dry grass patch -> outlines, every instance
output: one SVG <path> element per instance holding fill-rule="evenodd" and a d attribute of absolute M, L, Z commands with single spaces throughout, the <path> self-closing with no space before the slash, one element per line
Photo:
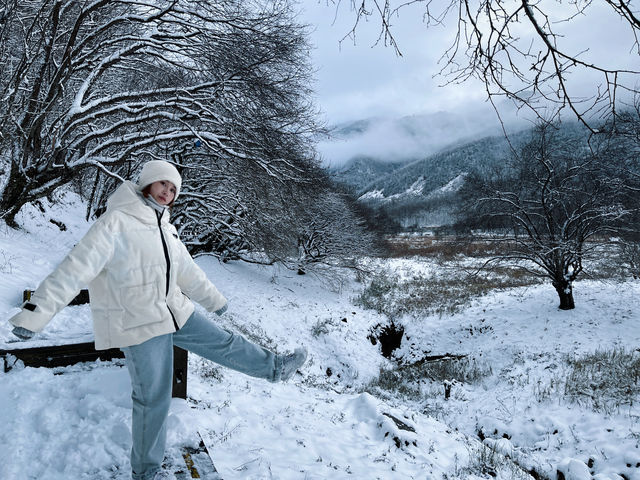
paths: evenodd
<path fill-rule="evenodd" d="M 629 351 L 623 348 L 614 348 L 610 350 L 600 350 L 587 354 L 575 357 L 568 357 L 569 371 L 564 383 L 564 396 L 574 402 L 583 405 L 587 405 L 596 411 L 611 413 L 616 411 L 625 406 L 632 406 L 640 400 L 640 350 Z"/>
<path fill-rule="evenodd" d="M 436 391 L 444 398 L 448 397 L 447 388 L 454 384 L 475 384 L 494 373 L 489 364 L 479 362 L 474 358 L 465 357 L 461 358 L 451 357 L 440 359 L 436 361 L 420 361 L 410 364 L 400 365 L 393 369 L 381 369 L 378 377 L 369 383 L 364 389 L 370 393 L 375 394 L 382 392 L 386 392 L 399 395 L 406 398 L 418 401 L 424 400 L 424 392 L 421 386 L 424 382 L 428 382 L 436 388 L 431 391 Z"/>
<path fill-rule="evenodd" d="M 469 274 L 458 271 L 451 275 L 444 271 L 442 275 L 417 273 L 409 278 L 403 278 L 388 271 L 384 271 L 373 275 L 363 290 L 354 300 L 356 304 L 365 308 L 372 309 L 393 319 L 407 315 L 412 316 L 422 316 L 430 314 L 455 314 L 470 304 L 472 300 L 488 293 L 493 290 L 531 285 L 541 282 L 537 278 L 523 274 L 520 270 L 503 268 Z"/>
<path fill-rule="evenodd" d="M 432 257 L 449 260 L 461 257 L 469 257 L 473 258 L 494 256 L 509 249 L 509 244 L 503 240 L 481 239 L 483 238 L 446 236 L 442 237 L 426 236 L 395 236 L 386 238 L 391 257 L 398 258 L 417 256 Z"/>

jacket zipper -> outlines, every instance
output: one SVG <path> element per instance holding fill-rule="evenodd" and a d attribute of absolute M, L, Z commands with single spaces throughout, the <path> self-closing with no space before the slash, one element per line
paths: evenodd
<path fill-rule="evenodd" d="M 170 280 L 170 260 L 168 252 L 168 248 L 162 231 L 161 224 L 161 220 L 162 214 L 158 212 L 156 215 L 157 217 L 160 234 L 167 266 L 166 277 L 166 281 L 165 304 L 166 302 L 166 298 L 168 297 Z M 176 332 L 179 330 L 179 327 L 176 320 L 174 315 L 167 303 L 167 308 L 171 315 Z"/>

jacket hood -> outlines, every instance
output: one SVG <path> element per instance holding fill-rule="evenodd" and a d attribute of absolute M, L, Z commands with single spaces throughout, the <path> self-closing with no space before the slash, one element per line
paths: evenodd
<path fill-rule="evenodd" d="M 157 218 L 155 210 L 149 205 L 145 201 L 135 184 L 130 181 L 124 181 L 107 200 L 107 212 L 111 212 L 116 210 L 121 211 L 136 218 L 145 223 L 152 224 L 157 224 Z M 162 222 L 168 222 L 169 216 L 167 209 L 162 215 Z"/>

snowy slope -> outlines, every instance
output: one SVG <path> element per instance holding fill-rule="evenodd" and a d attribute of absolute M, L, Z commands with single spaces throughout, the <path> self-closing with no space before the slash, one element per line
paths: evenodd
<path fill-rule="evenodd" d="M 535 468 L 538 478 L 556 478 L 556 469 L 563 471 L 566 480 L 602 480 L 640 480 L 640 412 L 636 403 L 598 412 L 581 403 L 568 402 L 558 390 L 567 374 L 566 357 L 613 348 L 637 349 L 640 342 L 639 284 L 583 281 L 576 285 L 576 311 L 559 312 L 552 287 L 544 285 L 493 292 L 455 315 L 397 318 L 405 327 L 406 340 L 396 355 L 406 363 L 428 354 L 466 354 L 490 373 L 478 383 L 453 383 L 451 398 L 445 401 L 440 383 L 422 381 L 420 398 L 407 398 L 401 393 L 379 392 L 368 384 L 393 365 L 367 337 L 372 327 L 387 320 L 377 313 L 354 306 L 353 299 L 362 287 L 349 272 L 334 272 L 326 276 L 299 275 L 283 269 L 236 263 L 223 264 L 206 255 L 196 260 L 230 301 L 228 314 L 214 320 L 282 353 L 304 343 L 310 350 L 309 364 L 288 384 L 269 384 L 222 368 L 191 355 L 187 401 L 174 400 L 170 417 L 169 454 L 181 445 L 194 444 L 200 431 L 223 479 L 519 479 L 532 478 L 496 454 L 483 450 L 477 433 L 481 431 L 485 444 L 513 457 L 525 469 Z M 53 370 L 15 367 L 8 373 L 0 373 L 0 480 L 128 479 L 130 439 L 130 397 L 128 373 L 121 363 L 98 362 Z M 23 221 L 29 231 L 18 232 L 0 225 L 0 311 L 5 318 L 15 311 L 23 288 L 34 287 L 51 270 L 86 229 L 82 205 L 69 198 L 58 207 L 35 210 Z M 85 340 L 92 338 L 88 306 L 66 307 L 28 346 Z M 442 266 L 426 259 L 385 262 L 405 276 L 411 270 L 436 271 Z M 6 322 L 0 322 L 0 348 L 17 346 Z M 48 218 L 62 222 L 69 228 L 62 232 Z"/>
<path fill-rule="evenodd" d="M 623 404 L 592 391 L 586 391 L 575 404 L 564 397 L 564 383 L 570 374 L 565 357 L 575 358 L 600 351 L 615 349 L 636 353 L 636 362 L 640 355 L 640 313 L 637 306 L 640 284 L 584 281 L 577 283 L 575 293 L 577 309 L 567 312 L 558 309 L 555 291 L 551 285 L 514 289 L 484 298 L 460 314 L 450 317 L 424 319 L 422 323 L 407 323 L 405 333 L 419 349 L 406 345 L 398 355 L 408 358 L 427 351 L 471 355 L 481 368 L 491 368 L 494 373 L 478 386 L 455 385 L 446 408 L 441 397 L 427 399 L 422 404 L 423 410 L 446 411 L 446 421 L 466 432 L 482 431 L 487 443 L 502 442 L 502 448 L 520 457 L 520 464 L 553 478 L 559 465 L 570 457 L 579 460 L 582 465 L 592 463 L 599 480 L 624 478 L 640 480 L 640 406 Z M 604 412 L 597 412 L 588 407 L 590 393 L 603 400 Z"/>
<path fill-rule="evenodd" d="M 425 473 L 439 479 L 467 457 L 469 439 L 427 416 L 388 405 L 361 391 L 360 387 L 376 376 L 381 365 L 387 362 L 366 337 L 370 327 L 381 319 L 350 304 L 351 286 L 338 293 L 341 282 L 351 283 L 348 274 L 340 281 L 296 275 L 290 271 L 240 264 L 222 264 L 210 257 L 200 257 L 198 262 L 230 301 L 229 312 L 218 320 L 227 328 L 236 329 L 280 352 L 304 343 L 310 347 L 310 358 L 302 376 L 287 384 L 271 384 L 232 372 L 191 356 L 188 401 L 174 400 L 171 412 L 169 442 L 171 447 L 194 443 L 200 431 L 224 479 L 276 478 L 282 479 L 365 478 L 424 478 Z M 44 479 L 50 480 L 128 478 L 128 453 L 130 446 L 130 396 L 128 375 L 121 362 L 99 362 L 52 370 L 20 367 L 19 361 L 9 373 L 0 373 L 0 445 L 0 476 L 3 480 Z M 89 226 L 80 222 L 62 232 L 47 220 L 51 217 L 70 225 L 73 218 L 82 218 L 82 206 L 72 202 L 62 209 L 47 208 L 29 213 L 29 220 L 22 219 L 30 232 L 18 232 L 0 225 L 0 250 L 5 256 L 0 283 L 0 311 L 5 319 L 17 310 L 23 288 L 34 288 Z M 92 338 L 88 306 L 67 307 L 34 339 L 19 346 L 30 346 L 85 341 Z M 0 348 L 16 347 L 8 324 L 0 321 Z M 414 431 L 399 428 L 389 415 L 401 420 Z"/>

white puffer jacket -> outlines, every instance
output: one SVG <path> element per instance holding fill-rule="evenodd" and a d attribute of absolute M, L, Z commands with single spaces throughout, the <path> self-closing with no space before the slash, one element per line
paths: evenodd
<path fill-rule="evenodd" d="M 61 263 L 40 285 L 20 313 L 9 320 L 16 326 L 20 326 L 32 331 L 39 331 L 88 284 L 97 350 L 138 344 L 156 336 L 173 332 L 182 327 L 194 310 L 192 299 L 214 313 L 226 307 L 226 300 L 196 264 L 178 237 L 175 227 L 169 223 L 167 210 L 159 220 L 155 210 L 146 203 L 132 183 L 127 181 L 121 185 L 109 199 L 106 213 L 101 216 Z"/>

